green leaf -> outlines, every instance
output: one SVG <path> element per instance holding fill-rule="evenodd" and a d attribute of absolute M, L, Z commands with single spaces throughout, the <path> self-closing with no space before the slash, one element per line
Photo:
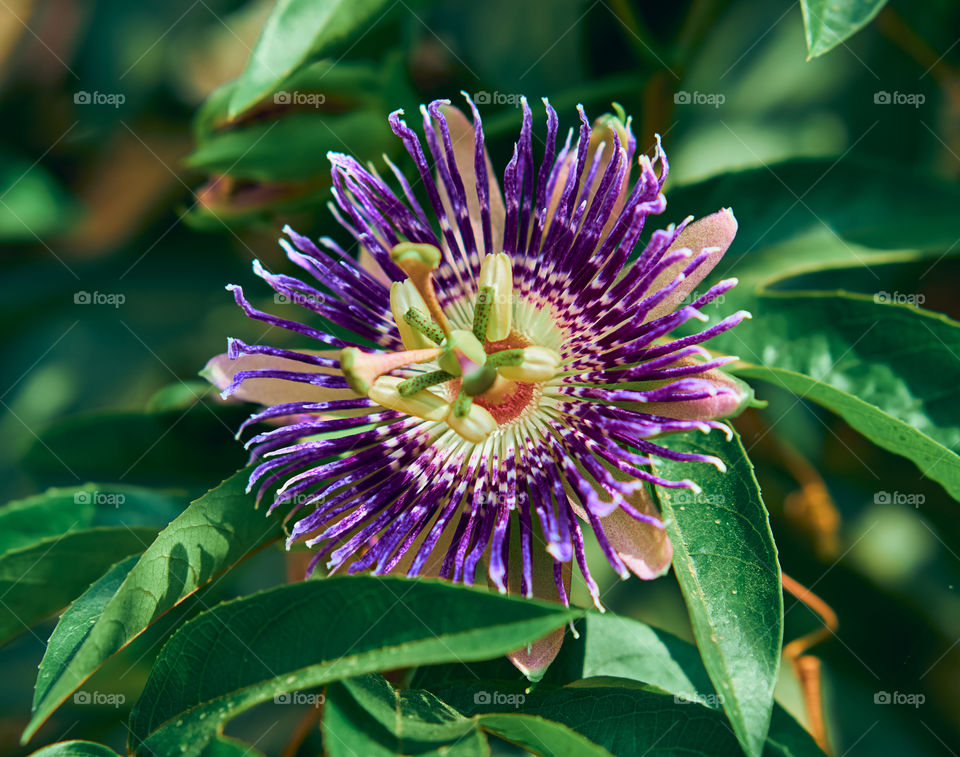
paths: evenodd
<path fill-rule="evenodd" d="M 670 208 L 676 208 L 680 216 L 688 213 L 703 216 L 730 205 L 741 222 L 735 242 L 717 269 L 720 276 L 749 274 L 762 249 L 813 234 L 802 255 L 780 255 L 763 263 L 775 273 L 777 264 L 789 267 L 809 265 L 805 258 L 808 253 L 819 267 L 828 267 L 831 255 L 844 263 L 869 261 L 869 251 L 851 250 L 847 243 L 882 250 L 937 250 L 937 255 L 952 247 L 960 234 L 960 218 L 954 211 L 960 203 L 960 189 L 954 184 L 882 162 L 866 164 L 847 159 L 793 160 L 725 174 L 669 190 Z M 834 240 L 826 252 L 819 250 L 823 239 Z"/>
<path fill-rule="evenodd" d="M 0 642 L 6 641 L 64 607 L 114 563 L 134 553 L 141 552 L 157 533 L 156 528 L 116 526 L 84 529 L 50 537 L 0 555 Z"/>
<path fill-rule="evenodd" d="M 276 90 L 283 81 L 300 67 L 329 53 L 357 36 L 387 4 L 386 0 L 279 0 L 266 23 L 237 86 L 230 99 L 229 117 L 234 118 Z"/>
<path fill-rule="evenodd" d="M 574 729 L 541 716 L 518 713 L 497 713 L 475 716 L 483 729 L 543 757 L 611 757 L 609 752 L 578 733 Z"/>
<path fill-rule="evenodd" d="M 809 58 L 820 56 L 840 44 L 873 20 L 886 3 L 886 0 L 801 0 Z"/>
<path fill-rule="evenodd" d="M 778 674 L 783 628 L 783 611 L 779 565 L 767 514 L 751 464 L 738 437 L 726 442 L 720 433 L 690 432 L 663 440 L 663 444 L 676 452 L 716 456 L 728 466 L 725 473 L 704 464 L 691 471 L 691 462 L 657 459 L 653 467 L 657 475 L 671 480 L 693 477 L 704 492 L 697 494 L 685 489 L 656 488 L 674 550 L 673 565 L 689 612 L 694 633 L 703 661 L 743 749 L 750 756 L 761 754 L 773 706 L 773 690 Z"/>
<path fill-rule="evenodd" d="M 718 699 L 696 647 L 664 631 L 629 618 L 590 611 L 576 624 L 581 638 L 567 640 L 538 688 L 549 690 L 559 689 L 581 679 L 605 680 L 607 684 L 622 686 L 625 679 L 644 683 L 673 695 L 685 702 L 695 702 L 711 709 L 720 710 Z M 431 691 L 457 705 L 475 705 L 485 699 L 488 693 L 523 693 L 527 684 L 518 672 L 507 666 L 495 666 L 492 662 L 472 665 L 443 665 L 420 667 L 412 685 Z M 823 757 L 811 736 L 781 707 L 775 704 L 764 755 L 780 754 L 795 757 Z"/>
<path fill-rule="evenodd" d="M 39 666 L 33 701 L 34 710 L 45 697 L 61 672 L 69 663 L 91 632 L 106 606 L 115 595 L 140 556 L 132 555 L 113 566 L 81 595 L 74 602 L 61 616 L 47 643 L 43 658 Z"/>
<path fill-rule="evenodd" d="M 429 692 L 421 690 L 396 690 L 380 675 L 374 674 L 331 684 L 328 688 L 324 724 L 325 743 L 332 757 L 375 753 L 392 754 L 417 754 L 438 749 L 444 744 L 472 744 L 485 741 L 478 733 L 481 728 L 540 755 L 583 755 L 589 757 L 609 757 L 609 753 L 567 727 L 543 718 L 519 713 L 489 714 L 466 718 Z M 331 705 L 338 713 L 330 720 Z"/>
<path fill-rule="evenodd" d="M 576 682 L 564 687 L 541 683 L 530 692 L 522 682 L 486 681 L 457 683 L 436 689 L 434 693 L 461 712 L 471 715 L 489 713 L 498 706 L 478 695 L 494 691 L 501 697 L 517 697 L 521 703 L 517 709 L 520 714 L 538 716 L 564 725 L 615 755 L 655 754 L 659 757 L 689 757 L 696 754 L 705 757 L 742 757 L 743 752 L 722 713 L 630 680 L 614 678 L 596 678 Z M 784 712 L 775 717 L 775 731 L 762 746 L 765 757 L 824 757 L 810 736 Z"/>
<path fill-rule="evenodd" d="M 137 525 L 164 526 L 181 510 L 184 499 L 182 495 L 129 486 L 86 484 L 78 487 L 52 488 L 41 494 L 9 503 L 0 509 L 0 554 L 30 545 L 42 539 L 96 526 L 121 525 Z"/>
<path fill-rule="evenodd" d="M 42 690 L 35 700 L 32 717 L 22 737 L 27 740 L 55 709 L 100 666 L 167 611 L 215 577 L 280 535 L 279 517 L 264 518 L 264 511 L 253 509 L 253 497 L 244 493 L 249 471 L 239 472 L 194 502 L 153 541 L 127 575 L 113 597 L 108 600 L 92 629 L 73 654 L 59 661 L 61 667 L 45 669 Z M 112 564 L 123 554 L 107 562 Z"/>
<path fill-rule="evenodd" d="M 32 753 L 29 757 L 117 757 L 117 753 L 104 745 L 92 742 L 77 740 L 56 743 L 42 748 Z"/>
<path fill-rule="evenodd" d="M 960 500 L 960 360 L 960 324 L 943 316 L 906 305 L 879 303 L 867 296 L 828 292 L 784 293 L 769 292 L 759 296 L 753 309 L 754 318 L 718 339 L 715 348 L 732 351 L 747 362 L 737 365 L 736 372 L 744 378 L 766 380 L 830 409 L 876 444 L 913 461 L 925 475 L 939 482 L 954 498 Z"/>
<path fill-rule="evenodd" d="M 187 623 L 165 644 L 131 718 L 131 744 L 139 754 L 166 753 L 184 743 L 191 746 L 185 754 L 196 754 L 228 719 L 252 706 L 285 693 L 377 670 L 453 660 L 476 660 L 498 656 L 525 645 L 579 616 L 580 612 L 558 604 L 522 599 L 440 581 L 354 576 L 310 581 L 281 587 L 249 597 L 221 604 Z"/>
<path fill-rule="evenodd" d="M 485 739 L 473 721 L 464 717 L 429 693 L 409 690 L 397 692 L 381 675 L 371 674 L 328 685 L 324 705 L 323 730 L 325 750 L 330 757 L 352 757 L 356 755 L 419 755 L 432 752 L 456 743 L 477 744 L 477 736 L 485 745 Z"/>

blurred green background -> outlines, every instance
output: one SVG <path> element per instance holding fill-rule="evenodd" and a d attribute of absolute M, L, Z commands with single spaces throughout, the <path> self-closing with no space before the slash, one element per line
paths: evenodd
<path fill-rule="evenodd" d="M 808 61 L 800 8 L 794 2 L 631 2 L 627 0 L 492 0 L 486 3 L 398 0 L 347 49 L 305 70 L 289 89 L 323 95 L 322 102 L 268 102 L 229 122 L 222 85 L 239 76 L 273 3 L 211 0 L 3 0 L 0 15 L 0 235 L 3 247 L 0 311 L 4 358 L 0 367 L 0 480 L 5 500 L 88 480 L 146 484 L 200 493 L 243 464 L 243 451 L 231 439 L 242 409 L 217 407 L 195 375 L 208 358 L 224 349 L 226 336 L 276 344 L 288 339 L 242 317 L 223 285 L 240 282 L 254 301 L 275 305 L 249 270 L 254 257 L 276 270 L 289 269 L 275 241 L 286 221 L 305 234 L 344 237 L 327 212 L 326 151 L 346 151 L 366 160 L 402 156 L 385 122 L 388 112 L 403 106 L 412 125 L 418 103 L 467 91 L 480 102 L 494 164 L 502 173 L 520 125 L 517 95 L 528 96 L 542 125 L 539 97 L 548 95 L 566 127 L 575 124 L 577 102 L 595 117 L 619 101 L 630 115 L 642 151 L 660 134 L 671 162 L 669 188 L 735 169 L 770 165 L 765 185 L 771 199 L 786 192 L 774 164 L 787 158 L 834 157 L 903 169 L 903 195 L 910 195 L 909 172 L 920 169 L 954 182 L 960 173 L 960 8 L 943 0 L 891 3 L 871 25 L 826 55 Z M 875 447 L 826 411 L 764 385 L 759 395 L 771 404 L 736 421 L 758 470 L 785 572 L 815 590 L 840 616 L 840 632 L 814 650 L 824 661 L 824 685 L 837 755 L 956 754 L 960 748 L 960 524 L 954 502 L 907 461 Z M 42 729 L 37 743 L 84 736 L 123 748 L 125 713 L 139 691 L 165 630 L 154 628 L 101 671 L 88 687 L 128 693 L 120 708 L 68 704 Z M 947 258 L 814 275 L 782 285 L 791 287 L 922 293 L 926 307 L 959 317 L 957 263 Z M 17 745 L 51 620 L 0 649 L 0 753 L 27 754 Z M 608 607 L 691 638 L 676 580 L 619 583 L 602 572 Z M 167 627 L 215 601 L 283 580 L 283 555 L 270 550 L 176 610 Z M 260 707 L 230 727 L 268 754 L 279 754 L 300 717 L 289 709 Z M 787 641 L 818 627 L 814 614 L 787 596 Z M 921 707 L 874 704 L 883 691 L 925 695 Z M 781 686 L 783 702 L 802 718 L 796 683 L 786 674 Z M 663 224 L 705 210 L 669 204 Z M 755 246 L 737 241 L 722 265 L 732 265 Z M 818 179 L 821 189 L 845 178 L 839 168 Z M 864 188 L 847 183 L 837 189 L 854 197 Z M 317 742 L 310 736 L 301 753 L 315 753 Z M 793 194 L 800 209 L 811 186 Z"/>

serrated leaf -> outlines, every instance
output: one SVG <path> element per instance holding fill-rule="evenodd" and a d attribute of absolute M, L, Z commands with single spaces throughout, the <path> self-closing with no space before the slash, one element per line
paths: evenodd
<path fill-rule="evenodd" d="M 840 293 L 768 293 L 760 294 L 753 308 L 755 318 L 717 340 L 717 349 L 732 350 L 746 362 L 735 369 L 744 378 L 765 380 L 830 409 L 877 445 L 913 460 L 925 475 L 939 482 L 957 500 L 960 496 L 960 324 L 943 316 L 906 305 L 879 303 L 866 296 Z"/>
<path fill-rule="evenodd" d="M 811 58 L 824 54 L 843 42 L 873 20 L 888 0 L 801 0 L 808 53 Z"/>
<path fill-rule="evenodd" d="M 55 709 L 100 666 L 167 611 L 219 574 L 280 535 L 279 517 L 265 519 L 263 510 L 253 509 L 253 498 L 244 492 L 249 472 L 241 471 L 195 501 L 150 544 L 109 601 L 79 648 L 57 669 L 48 669 L 44 692 L 34 703 L 33 714 L 22 738 L 27 740 Z"/>
<path fill-rule="evenodd" d="M 0 557 L 0 643 L 5 641 L 41 621 L 67 605 L 115 562 L 144 549 L 158 532 L 153 528 L 116 526 L 84 529 L 47 538 L 25 547 L 7 552 Z"/>
<path fill-rule="evenodd" d="M 673 566 L 680 584 L 703 661 L 739 741 L 748 755 L 761 755 L 773 707 L 773 691 L 778 675 L 783 628 L 783 611 L 779 565 L 766 510 L 750 462 L 737 436 L 727 442 L 720 433 L 689 432 L 662 440 L 672 451 L 715 456 L 727 464 L 725 474 L 707 465 L 657 458 L 653 467 L 658 476 L 674 480 L 692 477 L 703 490 L 699 495 L 685 489 L 656 489 L 674 551 Z"/>
<path fill-rule="evenodd" d="M 237 86 L 230 99 L 229 117 L 234 118 L 275 90 L 287 77 L 312 60 L 316 60 L 361 33 L 362 27 L 367 24 L 387 5 L 386 0 L 279 0 L 266 23 Z"/>
<path fill-rule="evenodd" d="M 79 596 L 61 616 L 47 643 L 43 658 L 39 666 L 33 701 L 34 710 L 45 696 L 61 671 L 71 660 L 93 629 L 95 623 L 109 602 L 115 595 L 140 556 L 135 554 L 114 565 Z"/>
<path fill-rule="evenodd" d="M 229 719 L 248 708 L 282 694 L 373 671 L 442 661 L 483 659 L 505 654 L 538 638 L 579 616 L 581 612 L 552 603 L 535 601 L 439 581 L 353 576 L 311 581 L 285 586 L 220 605 L 184 625 L 163 648 L 131 719 L 131 745 L 138 754 L 165 753 L 174 745 L 189 744 L 187 754 L 196 754 Z"/>

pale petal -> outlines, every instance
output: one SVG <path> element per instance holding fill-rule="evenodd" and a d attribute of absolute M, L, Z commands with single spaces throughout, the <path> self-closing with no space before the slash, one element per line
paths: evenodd
<path fill-rule="evenodd" d="M 667 252 L 689 248 L 695 257 L 704 251 L 710 249 L 710 257 L 694 271 L 667 297 L 646 315 L 645 323 L 673 312 L 713 269 L 722 257 L 734 239 L 738 226 L 737 222 L 731 209 L 726 208 L 693 222 L 683 229 Z M 693 258 L 679 261 L 661 273 L 650 286 L 646 293 L 651 294 L 659 290 L 671 282 L 683 271 Z"/>
<path fill-rule="evenodd" d="M 622 509 L 618 508 L 601 520 L 605 532 L 610 542 L 628 568 L 641 579 L 649 580 L 662 576 L 669 570 L 672 558 L 672 545 L 664 530 L 643 522 L 638 521 L 628 515 Z M 659 517 L 659 511 L 644 487 L 626 498 L 631 505 L 643 514 Z"/>
<path fill-rule="evenodd" d="M 696 400 L 673 402 L 654 402 L 641 404 L 635 408 L 642 412 L 683 420 L 711 420 L 734 417 L 744 410 L 753 399 L 754 395 L 750 386 L 741 380 L 719 369 L 712 369 L 686 378 L 710 381 L 720 389 L 729 390 L 720 392 L 715 396 Z M 677 361 L 676 365 L 690 365 L 699 362 L 694 358 L 683 358 Z"/>
<path fill-rule="evenodd" d="M 441 110 L 447 122 L 450 134 L 456 165 L 463 182 L 470 218 L 478 248 L 483 253 L 494 253 L 502 251 L 505 216 L 505 207 L 499 183 L 488 154 L 484 151 L 487 173 L 492 250 L 483 250 L 483 234 L 479 200 L 477 192 L 477 175 L 475 169 L 475 129 L 472 121 L 460 110 L 453 106 L 443 106 Z M 437 182 L 444 205 L 449 217 L 454 218 L 444 186 L 438 177 Z"/>
<path fill-rule="evenodd" d="M 541 680 L 547 669 L 560 651 L 567 628 L 564 626 L 521 649 L 508 654 L 508 658 L 527 679 L 533 682 Z M 560 602 L 554 576 L 554 558 L 547 553 L 543 544 L 534 538 L 531 561 L 533 584 L 533 595 L 538 598 L 550 601 Z M 519 593 L 521 567 L 519 559 L 511 559 L 508 586 L 510 593 Z M 571 577 L 571 562 L 562 564 L 562 578 L 568 594 Z"/>
<path fill-rule="evenodd" d="M 231 395 L 232 399 L 256 403 L 267 406 L 296 402 L 320 402 L 345 399 L 356 399 L 359 395 L 349 389 L 333 389 L 280 379 L 264 378 L 249 378 Z M 269 355 L 245 354 L 232 359 L 225 353 L 210 359 L 200 374 L 218 388 L 222 390 L 228 386 L 237 372 L 267 369 L 338 375 L 338 370 Z M 326 357 L 337 357 L 340 350 L 310 351 L 303 349 L 303 353 Z"/>

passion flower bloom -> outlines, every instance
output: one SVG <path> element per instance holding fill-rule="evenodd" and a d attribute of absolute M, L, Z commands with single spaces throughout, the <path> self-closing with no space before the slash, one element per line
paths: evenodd
<path fill-rule="evenodd" d="M 422 205 L 408 179 L 387 160 L 397 188 L 347 154 L 330 153 L 336 218 L 357 242 L 360 261 L 328 237 L 315 244 L 287 227 L 281 245 L 306 277 L 269 273 L 256 261 L 253 270 L 287 301 L 306 309 L 304 322 L 273 316 L 252 306 L 239 286 L 228 287 L 247 316 L 305 337 L 321 350 L 291 350 L 229 341 L 229 352 L 210 361 L 204 373 L 224 395 L 268 406 L 242 425 L 265 421 L 282 424 L 250 438 L 258 498 L 279 483 L 273 506 L 293 505 L 288 545 L 300 539 L 317 550 L 309 570 L 325 560 L 327 569 L 436 576 L 472 584 L 482 569 L 496 588 L 567 603 L 572 564 L 575 560 L 598 607 L 600 595 L 585 558 L 584 529 L 590 527 L 610 564 L 621 577 L 655 578 L 668 570 L 673 552 L 648 486 L 697 488 L 693 480 L 668 481 L 649 471 L 652 457 L 724 466 L 717 458 L 671 451 L 653 440 L 672 431 L 729 429 L 715 419 L 737 413 L 748 397 L 743 385 L 716 369 L 733 358 L 712 356 L 700 345 L 748 316 L 741 311 L 695 334 L 671 339 L 670 332 L 691 319 L 707 320 L 701 309 L 737 283 L 728 278 L 695 298 L 691 294 L 726 251 L 738 227 L 730 209 L 643 235 L 648 217 L 663 212 L 667 160 L 658 140 L 653 158 L 636 154 L 636 140 L 622 111 L 590 123 L 579 107 L 580 126 L 557 151 L 558 116 L 545 99 L 547 122 L 543 160 L 535 167 L 531 110 L 522 102 L 523 126 L 500 185 L 486 152 L 480 116 L 468 97 L 473 123 L 445 100 L 421 108 L 426 147 L 396 111 L 388 120 L 412 159 L 427 203 Z M 529 677 L 536 679 L 557 653 L 562 630 L 510 656 Z"/>

